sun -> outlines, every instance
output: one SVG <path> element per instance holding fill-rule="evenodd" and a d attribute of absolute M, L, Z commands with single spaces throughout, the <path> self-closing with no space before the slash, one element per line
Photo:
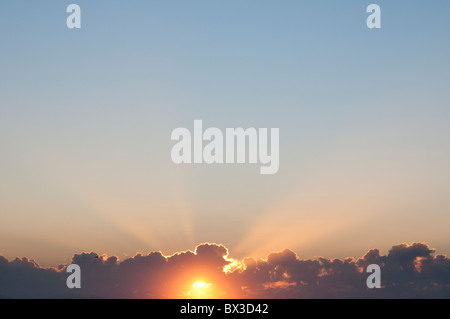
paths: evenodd
<path fill-rule="evenodd" d="M 185 298 L 192 299 L 213 299 L 218 297 L 217 294 L 216 290 L 213 284 L 203 281 L 195 281 L 191 286 L 191 288 L 184 295 Z"/>
<path fill-rule="evenodd" d="M 199 280 L 199 282 L 195 282 L 193 285 L 194 290 L 195 289 L 198 289 L 207 288 L 213 284 L 209 283 L 201 282 Z"/>

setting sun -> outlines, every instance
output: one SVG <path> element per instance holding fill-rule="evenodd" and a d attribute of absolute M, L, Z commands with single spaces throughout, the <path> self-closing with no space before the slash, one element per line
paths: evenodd
<path fill-rule="evenodd" d="M 211 283 L 197 282 L 196 281 L 193 285 L 193 288 L 196 289 L 208 288 L 211 284 L 212 285 Z"/>
<path fill-rule="evenodd" d="M 193 299 L 213 299 L 222 298 L 226 293 L 220 289 L 219 285 L 211 283 L 204 281 L 196 281 L 189 285 L 189 289 L 181 293 L 182 298 Z"/>
<path fill-rule="evenodd" d="M 192 289 L 186 294 L 190 297 L 188 298 L 199 299 L 206 299 L 217 298 L 212 288 L 212 283 L 206 283 L 201 281 L 193 282 Z"/>

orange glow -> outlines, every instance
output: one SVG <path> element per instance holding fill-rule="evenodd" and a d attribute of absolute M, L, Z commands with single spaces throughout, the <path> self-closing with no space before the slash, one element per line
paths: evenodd
<path fill-rule="evenodd" d="M 208 288 L 211 284 L 212 285 L 211 283 L 197 282 L 196 281 L 193 285 L 193 288 L 196 289 Z"/>
<path fill-rule="evenodd" d="M 206 283 L 202 281 L 197 281 L 192 284 L 192 285 L 191 289 L 185 293 L 184 292 L 184 297 L 194 299 L 209 299 L 220 298 L 220 295 L 213 285 L 212 283 Z"/>
<path fill-rule="evenodd" d="M 189 299 L 212 299 L 233 298 L 233 294 L 234 295 L 230 289 L 229 285 L 225 282 L 223 278 L 208 276 L 208 279 L 198 277 L 191 281 L 183 281 L 186 283 L 183 285 L 178 284 L 178 292 L 176 298 Z"/>

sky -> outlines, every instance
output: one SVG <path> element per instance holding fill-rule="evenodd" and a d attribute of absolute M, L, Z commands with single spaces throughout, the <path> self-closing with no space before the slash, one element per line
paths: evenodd
<path fill-rule="evenodd" d="M 276 1 L 270 0 L 224 1 L 73 1 L 81 7 L 82 29 L 71 30 L 66 27 L 68 1 L 2 1 L 0 5 L 0 254 L 11 261 L 17 256 L 34 259 L 46 267 L 68 262 L 75 253 L 92 252 L 129 258 L 139 252 L 162 251 L 166 256 L 195 247 L 202 242 L 225 244 L 233 258 L 262 258 L 273 252 L 292 248 L 301 258 L 362 256 L 371 248 L 379 248 L 384 255 L 392 246 L 400 243 L 425 242 L 442 254 L 449 254 L 450 163 L 450 25 L 448 1 L 377 1 L 382 11 L 382 29 L 368 29 L 366 8 L 371 1 Z M 178 127 L 192 128 L 195 119 L 202 119 L 204 127 L 232 128 L 237 127 L 280 128 L 280 171 L 274 175 L 259 175 L 259 165 L 175 165 L 171 159 L 171 131 Z"/>

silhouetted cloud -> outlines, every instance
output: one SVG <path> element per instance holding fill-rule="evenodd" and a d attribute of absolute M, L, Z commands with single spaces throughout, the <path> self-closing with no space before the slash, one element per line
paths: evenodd
<path fill-rule="evenodd" d="M 272 253 L 265 259 L 244 258 L 243 260 L 235 260 L 228 257 L 228 249 L 222 245 L 212 244 L 202 244 L 196 247 L 195 251 L 186 251 L 167 256 L 159 252 L 152 252 L 146 255 L 138 254 L 121 262 L 116 256 L 99 255 L 92 252 L 74 255 L 71 262 L 79 265 L 81 269 L 82 289 L 70 289 L 66 287 L 66 265 L 50 268 L 40 267 L 35 261 L 25 258 L 9 261 L 0 255 L 0 298 L 172 298 L 193 297 L 191 290 L 193 282 L 200 280 L 210 283 L 215 297 L 232 298 L 450 298 L 450 258 L 444 255 L 435 255 L 435 250 L 423 243 L 393 245 L 387 255 L 381 255 L 379 248 L 370 250 L 361 258 L 332 259 L 320 258 L 312 260 L 302 259 L 291 250 Z M 366 280 L 369 275 L 365 270 L 369 264 L 378 264 L 381 268 L 382 289 L 367 289 Z"/>

